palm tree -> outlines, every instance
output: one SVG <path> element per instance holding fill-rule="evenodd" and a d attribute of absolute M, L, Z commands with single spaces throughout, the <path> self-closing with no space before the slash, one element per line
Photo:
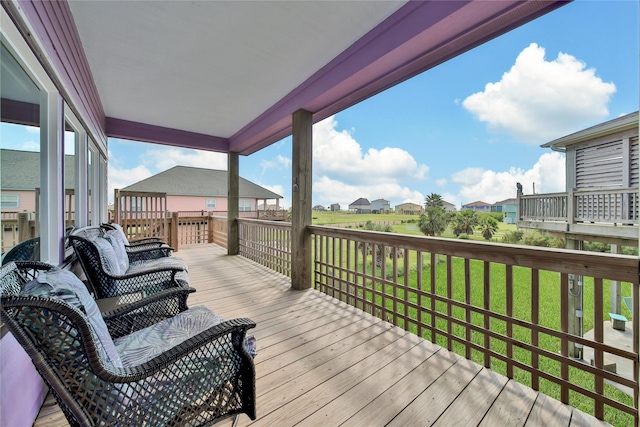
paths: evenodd
<path fill-rule="evenodd" d="M 477 212 L 470 210 L 458 211 L 452 218 L 451 224 L 454 234 L 457 236 L 464 233 L 469 235 L 473 234 L 474 227 L 476 227 L 479 223 L 479 218 Z"/>
<path fill-rule="evenodd" d="M 441 207 L 435 207 L 433 206 L 428 208 L 425 213 L 421 214 L 419 221 L 419 228 L 426 236 L 440 236 L 446 228 L 448 221 L 448 217 L 446 211 Z"/>
<path fill-rule="evenodd" d="M 444 202 L 440 194 L 432 193 L 426 197 L 425 200 L 425 211 L 429 209 L 431 207 L 435 207 L 444 208 Z"/>
<path fill-rule="evenodd" d="M 481 232 L 483 236 L 486 240 L 490 240 L 499 228 L 498 223 L 493 217 L 488 215 L 481 219 L 478 227 Z"/>

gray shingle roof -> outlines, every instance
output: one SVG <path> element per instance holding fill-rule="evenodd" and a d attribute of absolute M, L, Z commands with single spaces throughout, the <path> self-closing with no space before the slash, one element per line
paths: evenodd
<path fill-rule="evenodd" d="M 40 152 L 34 152 L 6 149 L 0 150 L 0 179 L 2 190 L 33 190 L 41 187 L 40 178 Z M 74 183 L 75 167 L 73 155 L 65 155 L 65 188 L 74 188 Z"/>
<path fill-rule="evenodd" d="M 228 197 L 228 180 L 227 171 L 183 166 L 176 166 L 133 184 L 122 189 L 124 191 L 155 192 L 161 192 L 170 195 L 195 196 Z M 245 198 L 270 199 L 279 199 L 283 197 L 240 176 L 239 185 L 239 196 Z"/>

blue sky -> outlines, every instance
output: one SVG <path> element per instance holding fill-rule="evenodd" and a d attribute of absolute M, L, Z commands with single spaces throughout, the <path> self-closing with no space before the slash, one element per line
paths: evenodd
<path fill-rule="evenodd" d="M 407 201 L 422 203 L 426 194 L 438 193 L 458 207 L 464 203 L 480 200 L 491 203 L 515 196 L 516 182 L 522 182 L 525 193 L 538 192 L 564 191 L 564 156 L 540 147 L 542 143 L 639 109 L 638 2 L 634 0 L 614 1 L 578 0 L 342 112 L 314 126 L 313 205 L 339 203 L 343 209 L 360 197 L 390 200 L 392 206 Z M 226 169 L 226 155 L 110 139 L 109 193 L 176 165 Z M 289 207 L 291 198 L 291 138 L 285 139 L 250 156 L 240 158 L 240 175 L 283 195 L 285 207 Z M 29 136 L 19 136 L 18 128 L 3 126 L 2 148 L 26 147 Z"/>

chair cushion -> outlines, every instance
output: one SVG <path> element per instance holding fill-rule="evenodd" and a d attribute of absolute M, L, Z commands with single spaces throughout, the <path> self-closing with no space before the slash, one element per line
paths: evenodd
<path fill-rule="evenodd" d="M 121 225 L 116 223 L 111 223 L 109 224 L 120 237 L 122 240 L 125 246 L 129 246 L 130 244 L 123 229 Z"/>
<path fill-rule="evenodd" d="M 59 269 L 54 269 L 47 271 L 41 271 L 37 278 L 28 283 L 21 292 L 22 295 L 30 295 L 56 298 L 64 301 L 85 315 L 93 333 L 97 349 L 103 362 L 114 367 L 122 367 L 122 362 L 99 309 L 95 301 L 90 295 L 86 287 L 72 272 Z"/>
<path fill-rule="evenodd" d="M 107 239 L 100 237 L 96 237 L 93 242 L 98 250 L 100 255 L 104 270 L 110 274 L 119 276 L 125 273 L 120 270 L 120 263 L 118 262 L 118 258 L 114 249 L 111 243 Z"/>
<path fill-rule="evenodd" d="M 129 269 L 129 258 L 126 249 L 125 244 L 126 246 L 124 235 L 122 235 L 116 230 L 110 230 L 104 233 L 104 237 L 113 247 L 120 272 L 123 274 Z"/>

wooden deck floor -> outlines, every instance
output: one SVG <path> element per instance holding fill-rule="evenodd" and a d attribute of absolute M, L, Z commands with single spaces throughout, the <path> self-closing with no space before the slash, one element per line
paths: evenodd
<path fill-rule="evenodd" d="M 192 285 L 198 291 L 189 297 L 189 306 L 206 305 L 225 317 L 249 317 L 259 325 L 253 332 L 257 339 L 259 353 L 256 358 L 258 419 L 253 422 L 244 415 L 240 416 L 238 426 L 269 426 L 452 426 L 597 426 L 606 424 L 592 417 L 486 369 L 459 356 L 313 290 L 290 291 L 289 279 L 239 256 L 227 256 L 219 246 L 207 245 L 182 249 L 175 255 L 186 260 Z M 53 399 L 49 395 L 34 426 L 68 426 Z M 223 427 L 231 426 L 231 419 L 217 424 Z"/>

